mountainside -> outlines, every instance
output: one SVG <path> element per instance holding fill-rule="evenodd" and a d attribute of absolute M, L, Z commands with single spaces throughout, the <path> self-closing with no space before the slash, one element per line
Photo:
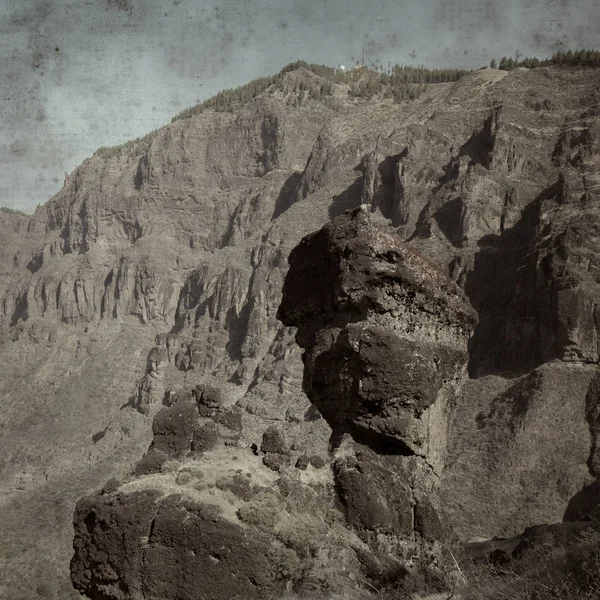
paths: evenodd
<path fill-rule="evenodd" d="M 67 580 L 72 548 L 71 518 L 78 498 L 73 583 L 91 598 L 194 598 L 197 572 L 210 572 L 212 597 L 276 597 L 292 581 L 301 594 L 327 588 L 314 574 L 333 577 L 335 563 L 346 565 L 354 587 L 381 586 L 391 571 L 407 569 L 406 539 L 416 546 L 450 525 L 462 538 L 516 535 L 530 525 L 580 519 L 592 511 L 598 467 L 598 236 L 600 71 L 591 68 L 547 66 L 529 70 L 474 72 L 453 83 L 429 84 L 414 101 L 350 98 L 347 84 L 333 84 L 330 103 L 309 96 L 297 107 L 289 102 L 295 85 L 320 86 L 325 80 L 302 67 L 233 112 L 209 110 L 173 122 L 144 141 L 86 161 L 72 173 L 62 190 L 31 217 L 0 212 L 0 424 L 0 495 L 3 598 L 78 597 Z M 304 237 L 362 204 L 354 219 L 370 214 L 366 247 L 382 245 L 376 262 L 351 241 L 360 231 L 312 247 L 294 284 L 294 258 L 287 282 L 288 256 Z M 277 578 L 258 560 L 235 592 L 218 592 L 250 555 L 273 545 L 280 549 Z M 112 535 L 148 536 L 150 522 L 158 523 L 151 539 L 120 558 Z M 319 537 L 331 533 L 324 547 L 299 547 L 294 520 Z M 222 534 L 238 554 L 227 559 L 212 556 Z M 179 525 L 191 518 L 201 539 L 190 539 Z M 278 516 L 271 527 L 256 522 L 256 511 Z M 392 266 L 405 256 L 411 266 L 399 275 Z M 314 519 L 315 506 L 328 506 L 326 520 Z M 390 555 L 403 556 L 402 564 L 383 565 Z M 367 490 L 381 486 L 381 497 L 373 501 Z M 404 504 L 393 499 L 396 489 L 405 489 Z M 185 567 L 190 548 L 199 563 Z M 380 352 L 398 362 L 378 363 Z M 209 388 L 219 400 L 202 399 Z M 393 494 L 381 482 L 395 481 Z M 108 565 L 102 553 L 117 557 Z"/>

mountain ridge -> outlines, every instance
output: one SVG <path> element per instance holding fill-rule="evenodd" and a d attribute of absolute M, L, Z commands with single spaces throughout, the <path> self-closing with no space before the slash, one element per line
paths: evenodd
<path fill-rule="evenodd" d="M 248 442 L 258 441 L 267 422 L 288 423 L 311 408 L 302 391 L 302 361 L 291 331 L 276 320 L 290 250 L 305 236 L 348 209 L 369 204 L 381 223 L 465 289 L 481 320 L 472 345 L 471 373 L 479 379 L 523 362 L 514 348 L 532 339 L 540 350 L 530 369 L 556 358 L 588 356 L 595 365 L 594 340 L 588 341 L 594 319 L 593 277 L 573 270 L 587 255 L 593 268 L 593 236 L 579 226 L 579 251 L 571 241 L 561 242 L 560 220 L 581 214 L 580 197 L 594 198 L 596 70 L 549 66 L 532 70 L 474 72 L 457 82 L 431 85 L 417 99 L 399 104 L 390 99 L 341 99 L 337 110 L 309 97 L 300 107 L 289 106 L 281 90 L 255 99 L 237 113 L 208 111 L 173 123 L 155 134 L 144 152 L 93 157 L 73 172 L 65 188 L 31 217 L 0 214 L 6 270 L 0 282 L 1 346 L 5 366 L 2 383 L 4 429 L 11 428 L 3 444 L 3 504 L 16 525 L 40 500 L 41 489 L 58 491 L 71 478 L 80 483 L 65 507 L 81 495 L 101 487 L 111 464 L 118 479 L 131 471 L 151 441 L 147 415 L 154 416 L 173 393 L 198 384 L 218 383 L 243 411 Z M 514 288 L 514 274 L 521 265 L 520 248 L 534 254 L 549 234 L 568 257 L 555 260 L 554 270 L 571 269 L 581 291 L 562 293 L 565 310 L 536 317 L 541 325 L 565 329 L 546 350 L 547 334 L 528 333 L 529 301 L 525 293 L 533 280 L 555 306 L 552 270 L 546 285 L 536 259 L 525 268 L 523 283 Z M 47 576 L 36 571 L 36 555 L 50 547 L 58 527 L 49 519 L 39 528 L 47 533 L 6 566 L 8 581 L 27 567 L 37 582 Z M 560 520 L 570 497 L 591 481 L 589 473 L 578 468 L 555 496 L 553 511 L 544 518 Z M 496 312 L 489 298 L 498 292 L 485 278 L 490 264 L 506 270 L 506 301 L 513 306 L 508 333 L 499 327 L 507 320 L 503 301 Z M 61 593 L 68 594 L 64 565 L 68 552 L 68 512 L 64 506 L 56 514 L 61 523 Z M 316 453 L 327 454 L 327 427 L 321 419 L 314 427 Z M 582 336 L 566 325 L 574 302 L 579 308 Z M 544 214 L 558 214 L 556 231 L 545 229 Z M 21 491 L 36 498 L 19 507 Z M 5 542 L 17 535 L 17 525 L 5 533 Z M 521 522 L 507 528 L 507 533 L 520 533 Z M 513 357 L 496 357 L 496 346 Z M 522 523 L 538 517 L 533 508 Z M 469 498 L 454 498 L 459 507 Z"/>

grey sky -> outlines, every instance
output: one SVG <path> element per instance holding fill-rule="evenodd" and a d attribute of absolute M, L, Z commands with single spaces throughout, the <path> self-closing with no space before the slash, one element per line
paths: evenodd
<path fill-rule="evenodd" d="M 548 55 L 559 47 L 600 47 L 600 7 L 597 0 L 0 0 L 0 205 L 30 211 L 61 188 L 65 171 L 70 172 L 99 146 L 118 144 L 168 123 L 172 115 L 226 87 L 234 87 L 256 77 L 277 72 L 284 64 L 298 59 L 329 64 L 352 64 L 366 48 L 366 62 L 421 64 L 429 66 L 479 67 L 503 55 Z"/>

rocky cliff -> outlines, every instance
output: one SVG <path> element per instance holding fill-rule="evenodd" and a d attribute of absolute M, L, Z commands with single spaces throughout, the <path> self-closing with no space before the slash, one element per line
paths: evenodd
<path fill-rule="evenodd" d="M 478 318 L 460 288 L 393 235 L 380 230 L 369 220 L 367 208 L 340 218 L 305 240 L 290 254 L 290 270 L 285 282 L 279 316 L 283 323 L 297 328 L 296 341 L 304 350 L 304 391 L 330 425 L 334 440 L 346 434 L 391 454 L 421 457 L 438 477 L 443 467 L 446 436 L 444 429 L 468 360 L 467 344 Z"/>
<path fill-rule="evenodd" d="M 354 592 L 368 585 L 382 587 L 393 571 L 411 578 L 410 552 L 446 534 L 439 515 L 438 488 L 445 455 L 448 425 L 468 361 L 467 342 L 477 318 L 460 288 L 394 237 L 373 225 L 368 213 L 360 209 L 340 217 L 314 235 L 308 237 L 292 252 L 278 316 L 286 326 L 297 326 L 296 340 L 305 350 L 303 387 L 314 407 L 299 418 L 288 416 L 280 426 L 268 425 L 265 412 L 259 413 L 221 389 L 204 385 L 174 396 L 153 420 L 153 443 L 129 480 L 114 482 L 100 494 L 79 501 L 75 518 L 75 554 L 71 564 L 73 584 L 88 597 L 100 599 L 197 597 L 199 587 L 204 598 L 280 598 L 283 591 L 331 593 Z M 402 553 L 395 556 L 382 550 L 382 543 Z M 348 581 L 339 577 L 340 569 L 348 572 Z"/>
<path fill-rule="evenodd" d="M 61 192 L 29 218 L 0 213 L 0 333 L 2 421 L 0 476 L 2 496 L 5 597 L 28 597 L 45 582 L 61 597 L 68 597 L 67 567 L 71 541 L 70 522 L 74 501 L 116 478 L 116 489 L 81 502 L 76 512 L 77 558 L 73 573 L 78 587 L 95 597 L 132 597 L 141 584 L 157 597 L 173 595 L 155 583 L 121 578 L 125 563 L 95 562 L 94 551 L 112 553 L 106 523 L 118 523 L 136 535 L 154 519 L 162 523 L 146 549 L 136 550 L 131 560 L 155 553 L 165 564 L 186 562 L 176 553 L 189 549 L 208 570 L 213 540 L 182 541 L 181 520 L 192 519 L 200 532 L 220 530 L 239 541 L 248 531 L 268 544 L 275 533 L 241 520 L 237 512 L 271 505 L 271 513 L 310 518 L 310 503 L 291 507 L 278 482 L 290 470 L 304 478 L 314 502 L 332 504 L 331 522 L 349 524 L 327 551 L 330 561 L 346 547 L 340 564 L 359 574 L 360 556 L 343 538 L 374 556 L 381 574 L 384 553 L 369 546 L 381 527 L 404 539 L 418 534 L 417 495 L 433 498 L 432 510 L 464 537 L 517 534 L 524 526 L 586 514 L 596 476 L 597 399 L 596 206 L 598 70 L 553 66 L 530 70 L 475 72 L 455 83 L 430 85 L 417 100 L 396 104 L 386 98 L 349 99 L 345 85 L 334 85 L 335 105 L 310 99 L 295 108 L 286 100 L 287 86 L 269 91 L 232 113 L 205 112 L 173 123 L 146 141 L 84 162 Z M 228 469 L 239 459 L 263 495 L 249 509 L 233 491 L 233 502 L 176 482 L 187 461 L 194 467 L 199 451 L 204 465 Z M 342 228 L 339 240 L 325 228 L 291 255 L 300 280 L 336 282 L 337 287 L 312 284 L 287 296 L 277 319 L 290 253 L 303 237 L 361 203 L 374 213 L 375 225 L 362 224 L 362 212 Z M 201 411 L 198 399 L 179 396 L 199 385 L 220 388 L 227 408 L 242 417 L 242 434 Z M 366 499 L 348 490 L 376 487 L 392 478 L 405 493 L 397 507 L 383 491 L 372 520 L 364 524 Z M 306 562 L 276 525 L 278 549 L 303 572 L 330 563 Z M 185 444 L 170 443 L 163 411 L 181 407 Z M 286 453 L 260 450 L 264 433 L 273 424 L 285 440 Z M 273 573 L 254 583 L 239 570 L 243 590 L 271 585 Z M 196 586 L 192 567 L 177 575 L 186 590 Z M 151 506 L 143 523 L 130 508 L 138 502 Z M 221 495 L 216 475 L 205 474 L 208 490 Z M 302 265 L 302 252 L 321 267 L 317 273 Z M 287 75 L 295 81 L 318 76 L 301 70 Z M 214 503 L 230 508 L 218 516 L 205 507 Z M 412 486 L 413 467 L 426 473 Z M 314 454 L 326 464 L 320 469 L 309 463 Z M 294 572 L 286 581 L 313 581 Z M 218 440 L 213 450 L 203 450 L 206 439 Z M 380 353 L 391 359 L 374 367 Z"/>

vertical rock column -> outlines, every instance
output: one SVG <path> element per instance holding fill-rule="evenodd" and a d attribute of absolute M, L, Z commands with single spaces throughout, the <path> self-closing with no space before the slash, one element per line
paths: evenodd
<path fill-rule="evenodd" d="M 439 272 L 397 238 L 378 229 L 371 221 L 367 211 L 351 211 L 307 237 L 292 251 L 278 316 L 285 325 L 298 327 L 296 340 L 304 349 L 304 391 L 333 428 L 332 446 L 346 434 L 355 441 L 355 457 L 338 458 L 334 471 L 340 496 L 349 522 L 364 531 L 409 534 L 420 528 L 419 515 L 435 513 L 437 477 L 443 466 L 448 426 L 456 392 L 463 378 L 468 357 L 467 343 L 478 318 L 459 287 Z"/>

